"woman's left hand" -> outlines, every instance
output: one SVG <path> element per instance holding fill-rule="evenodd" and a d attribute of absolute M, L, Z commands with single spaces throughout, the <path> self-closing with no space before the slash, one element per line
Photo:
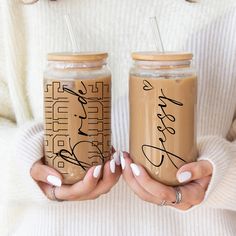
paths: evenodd
<path fill-rule="evenodd" d="M 211 179 L 212 171 L 213 171 L 212 164 L 208 161 L 203 160 L 195 162 L 190 163 L 183 166 L 179 169 L 177 173 L 177 177 L 180 182 L 180 190 L 182 195 L 182 199 L 180 203 L 175 205 L 170 204 L 176 202 L 176 192 L 175 187 L 167 186 L 151 178 L 143 167 L 139 165 L 133 164 L 128 153 L 123 152 L 123 158 L 121 154 L 121 161 L 123 172 L 123 177 L 127 183 L 136 194 L 140 198 L 145 201 L 160 205 L 165 203 L 174 207 L 182 210 L 186 210 L 192 207 L 192 206 L 200 204 L 203 200 L 209 183 Z M 184 181 L 187 183 L 183 185 Z"/>

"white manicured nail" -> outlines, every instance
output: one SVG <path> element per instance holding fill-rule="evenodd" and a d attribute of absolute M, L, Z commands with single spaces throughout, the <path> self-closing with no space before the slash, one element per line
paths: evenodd
<path fill-rule="evenodd" d="M 113 157 L 115 161 L 116 165 L 120 165 L 121 164 L 120 159 L 120 153 L 121 152 L 117 151 L 113 154 Z"/>
<path fill-rule="evenodd" d="M 132 171 L 134 175 L 139 176 L 140 174 L 140 170 L 138 166 L 136 164 L 132 163 L 130 165 Z"/>
<path fill-rule="evenodd" d="M 99 176 L 101 171 L 102 165 L 97 165 L 99 166 L 96 166 L 93 173 L 93 177 L 96 178 Z"/>
<path fill-rule="evenodd" d="M 187 171 L 180 173 L 177 177 L 179 182 L 182 183 L 187 181 L 191 179 L 192 175 L 191 172 Z"/>
<path fill-rule="evenodd" d="M 54 186 L 61 187 L 62 183 L 60 179 L 58 177 L 50 175 L 47 176 L 47 181 Z"/>
<path fill-rule="evenodd" d="M 115 164 L 116 166 L 115 161 L 113 158 L 110 162 L 110 169 L 112 173 L 115 173 Z"/>
<path fill-rule="evenodd" d="M 125 168 L 125 164 L 126 166 L 125 160 L 123 154 L 123 152 L 120 152 L 120 156 L 121 166 L 124 171 Z"/>

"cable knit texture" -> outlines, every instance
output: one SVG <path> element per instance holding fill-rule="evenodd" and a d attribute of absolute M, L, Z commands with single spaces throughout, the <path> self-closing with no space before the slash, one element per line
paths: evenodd
<path fill-rule="evenodd" d="M 236 235 L 236 122 L 235 118 L 236 70 L 236 0 L 201 0 L 194 5 L 183 0 L 80 0 L 63 0 L 55 1 L 39 0 L 35 5 L 21 5 L 18 0 L 0 0 L 0 47 L 5 50 L 0 50 L 0 122 L 1 174 L 0 235 L 21 236 L 63 236 L 84 235 L 119 236 L 123 235 L 198 236 L 232 236 Z M 109 193 L 94 201 L 74 202 L 54 202 L 48 200 L 30 176 L 30 170 L 34 162 L 42 158 L 44 152 L 43 145 L 43 72 L 47 52 L 71 51 L 71 46 L 63 18 L 66 13 L 70 13 L 80 51 L 109 51 L 109 63 L 113 76 L 112 136 L 114 148 L 121 150 L 128 150 L 129 137 L 128 86 L 128 72 L 131 65 L 130 52 L 141 50 L 152 50 L 156 48 L 149 21 L 150 16 L 157 15 L 165 50 L 192 51 L 194 55 L 194 64 L 198 72 L 198 91 L 197 128 L 199 159 L 209 160 L 213 166 L 212 178 L 204 200 L 201 204 L 185 212 L 175 210 L 170 207 L 160 207 L 140 200 L 127 186 L 122 179 Z"/>
<path fill-rule="evenodd" d="M 30 176 L 30 170 L 33 164 L 44 156 L 44 150 L 43 146 L 44 142 L 44 136 L 43 125 L 40 123 L 29 122 L 22 126 L 19 130 L 16 137 L 16 151 L 15 155 L 16 161 L 16 166 L 21 169 L 21 171 L 26 174 L 22 176 L 22 182 L 25 182 L 24 186 L 20 186 L 24 195 L 22 195 L 22 201 L 43 200 L 48 200 L 42 193 L 39 187 L 36 185 L 34 180 Z M 16 200 L 20 200 L 18 196 Z M 13 196 L 13 194 L 8 197 Z M 19 188 L 16 189 L 19 190 Z"/>

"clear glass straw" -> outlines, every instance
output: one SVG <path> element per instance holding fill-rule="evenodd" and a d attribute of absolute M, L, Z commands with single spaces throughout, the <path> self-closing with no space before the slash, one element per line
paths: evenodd
<path fill-rule="evenodd" d="M 160 31 L 158 23 L 157 18 L 155 15 L 154 17 L 150 17 L 151 27 L 152 25 L 153 34 L 155 38 L 156 45 L 156 49 L 159 50 L 159 43 L 160 41 L 162 53 L 165 53 L 163 42 L 162 40 Z"/>
<path fill-rule="evenodd" d="M 69 34 L 70 39 L 72 46 L 72 48 L 73 52 L 77 52 L 78 51 L 78 47 L 75 39 L 75 35 L 72 27 L 70 16 L 67 14 L 65 15 L 64 16 L 64 17 L 66 24 Z"/>

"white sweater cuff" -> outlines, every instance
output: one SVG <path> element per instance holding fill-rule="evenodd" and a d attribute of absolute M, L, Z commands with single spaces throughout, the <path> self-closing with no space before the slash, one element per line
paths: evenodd
<path fill-rule="evenodd" d="M 22 168 L 18 169 L 21 173 L 19 175 L 22 179 L 22 183 L 24 183 L 24 186 L 20 186 L 24 194 L 23 195 L 24 200 L 26 199 L 29 201 L 48 201 L 48 200 L 41 190 L 37 184 L 30 175 L 30 170 L 33 164 L 44 156 L 44 135 L 43 124 L 34 122 L 29 122 L 19 128 L 17 135 L 16 142 L 16 149 L 15 157 L 17 161 L 17 165 Z"/>
<path fill-rule="evenodd" d="M 235 186 L 236 182 L 236 144 L 229 142 L 225 139 L 221 137 L 215 136 L 206 136 L 200 138 L 198 143 L 199 155 L 199 160 L 208 160 L 213 165 L 213 170 L 212 177 L 204 198 L 203 204 L 207 207 L 222 209 L 236 210 L 236 190 Z"/>

